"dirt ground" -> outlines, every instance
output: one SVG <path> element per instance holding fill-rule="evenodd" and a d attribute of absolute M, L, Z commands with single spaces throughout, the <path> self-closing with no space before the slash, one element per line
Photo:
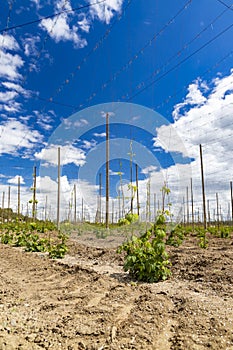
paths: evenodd
<path fill-rule="evenodd" d="M 79 241 L 74 237 L 69 240 L 70 252 L 63 260 L 50 260 L 46 254 L 34 253 L 26 253 L 22 249 L 0 244 L 0 350 L 30 350 L 49 349 L 58 350 L 145 349 L 165 350 L 174 349 L 194 350 L 215 349 L 233 350 L 233 239 L 210 238 L 208 250 L 199 248 L 196 238 L 190 236 L 180 248 L 168 247 L 172 264 L 172 276 L 168 281 L 151 284 L 133 282 L 123 270 L 123 256 L 116 253 L 114 241 L 110 236 L 107 241 L 103 239 L 96 240 L 92 237 L 80 237 Z"/>

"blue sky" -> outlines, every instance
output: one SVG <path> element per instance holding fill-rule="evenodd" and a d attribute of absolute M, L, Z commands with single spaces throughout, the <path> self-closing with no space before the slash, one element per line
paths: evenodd
<path fill-rule="evenodd" d="M 42 217 L 46 199 L 49 203 L 51 219 L 56 216 L 56 175 L 57 147 L 61 147 L 62 166 L 63 218 L 68 214 L 74 184 L 77 184 L 79 211 L 82 197 L 93 218 L 96 208 L 100 171 L 105 177 L 104 154 L 105 136 L 104 113 L 111 113 L 110 129 L 111 145 L 111 200 L 117 207 L 119 184 L 121 170 L 127 198 L 127 185 L 130 178 L 129 165 L 130 139 L 134 155 L 133 164 L 139 164 L 139 187 L 142 212 L 145 208 L 147 187 L 150 181 L 151 193 L 160 196 L 160 188 L 166 180 L 171 190 L 171 200 L 177 213 L 193 177 L 195 210 L 201 209 L 201 193 L 199 144 L 203 145 L 207 194 L 212 216 L 216 210 L 215 197 L 218 191 L 222 210 L 225 216 L 229 213 L 230 194 L 229 183 L 232 179 L 232 124 L 233 78 L 232 64 L 233 6 L 230 0 L 163 1 L 159 0 L 109 0 L 103 1 L 47 0 L 9 1 L 1 0 L 0 7 L 0 162 L 1 166 L 0 177 L 1 193 L 5 192 L 5 207 L 9 185 L 11 188 L 11 205 L 15 211 L 17 200 L 17 182 L 20 175 L 22 209 L 24 213 L 31 195 L 33 165 L 38 167 L 38 216 Z M 123 103 L 128 117 L 119 116 L 115 109 Z M 88 114 L 94 110 L 97 114 L 97 119 Z M 138 116 L 141 123 L 136 122 Z M 105 191 L 103 180 L 103 196 Z"/>

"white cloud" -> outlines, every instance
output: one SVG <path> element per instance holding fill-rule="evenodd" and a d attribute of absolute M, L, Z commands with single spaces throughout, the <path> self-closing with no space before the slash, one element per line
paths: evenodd
<path fill-rule="evenodd" d="M 85 119 L 81 118 L 80 120 L 74 122 L 73 126 L 76 127 L 82 127 L 87 125 L 90 123 Z M 69 124 L 72 125 L 72 124 L 73 123 Z"/>
<path fill-rule="evenodd" d="M 89 32 L 90 28 L 90 23 L 86 16 L 84 15 L 86 14 L 81 15 L 84 17 L 82 19 L 78 21 L 78 25 L 81 30 L 87 33 Z"/>
<path fill-rule="evenodd" d="M 19 112 L 21 108 L 21 104 L 17 102 L 16 103 L 16 99 L 19 95 L 22 95 L 27 98 L 31 95 L 30 91 L 25 90 L 25 89 L 18 84 L 12 82 L 6 81 L 5 81 L 1 83 L 2 87 L 7 91 L 1 92 L 0 93 L 0 103 L 2 103 L 2 105 L 0 105 L 0 110 L 4 110 L 8 112 L 14 113 Z"/>
<path fill-rule="evenodd" d="M 47 131 L 52 129 L 53 128 L 52 124 L 54 115 L 53 111 L 49 111 L 48 113 L 43 113 L 43 114 L 39 111 L 33 111 L 36 116 L 37 120 L 36 122 L 42 129 L 47 130 Z"/>
<path fill-rule="evenodd" d="M 185 101 L 176 105 L 173 112 L 173 116 L 174 120 L 177 120 L 178 119 L 182 109 L 188 106 L 192 106 L 195 105 L 200 106 L 204 104 L 206 100 L 206 99 L 203 95 L 202 91 L 199 89 L 204 88 L 206 91 L 206 84 L 202 83 L 200 80 L 196 80 L 195 82 L 189 85 L 188 90 L 189 91 L 187 95 L 186 96 Z"/>
<path fill-rule="evenodd" d="M 229 165 L 232 164 L 232 150 L 233 146 L 232 119 L 233 95 L 233 69 L 228 76 L 223 77 L 219 77 L 210 82 L 208 92 L 204 98 L 201 97 L 202 89 L 201 82 L 199 80 L 199 87 L 196 85 L 195 89 L 190 88 L 185 100 L 187 105 L 187 109 L 183 111 L 179 109 L 180 103 L 174 107 L 174 111 L 179 111 L 173 124 L 166 126 L 165 125 L 157 129 L 157 136 L 154 140 L 154 146 L 160 146 L 167 152 L 178 152 L 184 156 L 192 158 L 192 175 L 194 184 L 198 189 L 195 195 L 201 207 L 201 200 L 200 157 L 199 145 L 202 144 L 205 179 L 208 187 L 207 193 L 207 197 L 212 198 L 214 206 L 214 200 L 216 192 L 220 192 L 222 200 L 222 208 L 226 209 L 227 204 L 229 201 L 229 182 L 232 178 L 232 172 Z M 183 163 L 183 170 L 189 167 Z M 184 183 L 184 187 L 189 182 Z M 193 96 L 191 95 L 193 90 Z"/>
<path fill-rule="evenodd" d="M 20 184 L 25 184 L 25 182 L 24 178 L 20 175 L 18 175 L 14 176 L 13 178 L 11 178 L 7 181 L 9 184 L 18 185 L 18 181 L 20 178 Z"/>
<path fill-rule="evenodd" d="M 13 36 L 9 35 L 0 35 L 0 78 L 6 78 L 10 80 L 14 80 L 22 78 L 21 77 L 21 73 L 20 75 L 19 70 L 24 64 L 24 62 L 22 58 L 17 54 L 8 51 L 17 51 L 19 50 L 19 46 L 17 42 Z"/>
<path fill-rule="evenodd" d="M 120 13 L 122 8 L 122 5 L 124 0 L 107 0 L 103 3 L 97 4 L 95 6 L 91 6 L 90 11 L 92 18 L 98 18 L 100 21 L 105 22 L 108 24 L 109 24 L 115 13 Z M 92 1 L 93 0 L 89 0 L 90 5 Z"/>
<path fill-rule="evenodd" d="M 95 140 L 87 141 L 89 140 L 84 140 L 82 141 L 82 145 L 81 147 L 85 149 L 90 150 L 90 149 L 95 147 L 97 143 L 96 142 Z"/>
<path fill-rule="evenodd" d="M 152 165 L 150 166 L 149 166 L 141 170 L 141 173 L 144 174 L 148 174 L 156 171 L 157 169 L 157 167 Z"/>
<path fill-rule="evenodd" d="M 0 58 L 1 56 L 0 65 L 0 77 L 9 79 L 10 80 L 14 80 L 19 79 L 22 77 L 18 70 L 24 65 L 24 62 L 22 58 L 17 54 L 13 54 L 4 52 L 5 51 L 0 50 Z"/>
<path fill-rule="evenodd" d="M 7 103 L 6 105 L 6 103 L 2 105 L 0 103 L 0 111 L 5 111 L 9 113 L 14 114 L 18 112 L 20 112 L 21 108 L 21 104 L 13 100 L 9 100 Z"/>
<path fill-rule="evenodd" d="M 77 148 L 72 145 L 66 145 L 62 146 L 58 145 L 53 145 L 53 144 L 48 146 L 48 147 L 43 149 L 39 152 L 35 153 L 35 158 L 39 160 L 43 160 L 47 166 L 51 165 L 53 166 L 57 166 L 58 160 L 58 147 L 60 147 L 61 165 L 65 165 L 73 163 L 74 164 L 78 166 L 81 166 L 85 164 L 85 152 L 79 148 Z"/>
<path fill-rule="evenodd" d="M 32 149 L 35 145 L 37 143 L 42 141 L 42 135 L 40 135 L 38 131 L 32 130 L 26 125 L 15 119 L 10 119 L 3 123 L 2 125 L 0 143 L 0 154 L 6 154 L 17 155 L 19 150 L 24 148 L 28 149 Z"/>
<path fill-rule="evenodd" d="M 6 92 L 0 92 L 0 103 L 3 103 L 8 102 L 12 100 L 18 95 L 17 92 L 13 91 L 8 91 Z"/>
<path fill-rule="evenodd" d="M 36 56 L 38 55 L 38 51 L 36 45 L 39 41 L 40 43 L 40 36 L 36 35 L 37 36 L 29 36 L 23 39 L 24 54 L 27 56 Z"/>
<path fill-rule="evenodd" d="M 101 137 L 102 138 L 106 137 L 106 133 L 104 132 L 102 133 L 94 133 L 93 136 L 97 137 Z"/>
<path fill-rule="evenodd" d="M 30 0 L 31 2 L 35 4 L 37 9 L 39 9 L 41 5 L 40 4 L 40 0 Z"/>
<path fill-rule="evenodd" d="M 43 29 L 47 30 L 48 33 L 57 43 L 61 41 L 70 41 L 74 42 L 75 46 L 79 48 L 82 48 L 87 45 L 87 44 L 86 40 L 81 38 L 78 34 L 78 27 L 73 25 L 74 26 L 70 27 L 67 18 L 67 14 L 63 14 L 58 17 L 51 19 L 52 18 L 44 19 L 42 20 L 40 25 Z"/>
<path fill-rule="evenodd" d="M 0 49 L 5 51 L 6 50 L 11 50 L 15 51 L 19 50 L 19 46 L 17 42 L 13 36 L 6 34 L 4 35 L 0 34 Z"/>
<path fill-rule="evenodd" d="M 109 170 L 109 175 L 114 176 L 119 176 L 121 174 L 119 172 L 114 171 L 110 169 Z M 122 173 L 121 173 L 122 176 L 124 174 Z"/>

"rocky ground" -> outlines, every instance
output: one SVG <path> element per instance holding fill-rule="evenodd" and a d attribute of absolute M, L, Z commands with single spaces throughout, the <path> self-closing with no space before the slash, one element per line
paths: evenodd
<path fill-rule="evenodd" d="M 123 256 L 116 253 L 114 238 L 98 239 L 88 236 L 77 237 L 71 236 L 69 242 L 70 252 L 63 260 L 50 260 L 46 254 L 34 253 L 26 253 L 22 249 L 0 244 L 0 350 L 28 350 L 51 349 L 55 350 L 110 349 L 115 350 L 119 349 L 192 350 L 214 349 L 233 350 L 233 239 L 209 238 L 209 249 L 199 249 L 197 239 L 191 236 L 178 248 L 168 247 L 172 264 L 172 276 L 168 281 L 151 284 L 135 283 L 123 270 Z"/>

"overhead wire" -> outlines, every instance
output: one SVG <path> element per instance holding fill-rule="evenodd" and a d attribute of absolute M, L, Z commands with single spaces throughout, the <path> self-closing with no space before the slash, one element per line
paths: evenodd
<path fill-rule="evenodd" d="M 7 32 L 14 29 L 22 28 L 22 27 L 30 25 L 41 22 L 41 21 L 59 16 L 62 14 L 67 13 L 76 12 L 92 6 L 94 6 L 104 2 L 106 2 L 106 0 L 100 0 L 100 1 L 93 3 L 85 5 L 70 9 L 60 11 L 60 12 L 46 16 L 40 18 L 35 20 L 23 23 L 9 27 L 6 27 L 2 29 L 0 29 L 0 33 Z"/>
<path fill-rule="evenodd" d="M 116 23 L 122 18 L 122 14 L 121 14 L 119 15 L 118 15 L 111 25 L 105 32 L 105 33 L 92 48 L 88 53 L 82 60 L 77 68 L 78 70 L 81 69 L 82 64 L 84 64 L 91 55 L 94 52 L 98 49 L 107 37 L 108 37 Z M 36 96 L 37 99 L 46 101 L 51 103 L 52 102 L 58 105 L 62 105 L 66 107 L 75 107 L 64 103 L 65 104 L 58 102 L 53 102 L 53 98 L 46 99 Z M 126 6 L 124 7 L 122 12 L 125 12 L 127 8 L 128 8 L 132 1 L 133 0 L 128 0 Z M 45 105 L 42 109 L 42 113 L 45 108 Z M 20 141 L 17 147 L 19 147 L 21 142 Z M 64 82 L 67 83 L 67 80 Z M 27 132 L 25 135 L 26 136 Z"/>
<path fill-rule="evenodd" d="M 196 50 L 191 54 L 185 58 L 172 68 L 172 69 L 173 70 L 186 61 L 191 57 L 204 48 L 219 37 L 220 36 L 223 34 L 233 26 L 233 24 L 229 26 L 219 33 L 214 37 L 207 42 L 198 49 Z M 167 75 L 171 70 L 169 70 L 169 71 L 165 73 Z M 135 96 L 130 97 L 132 98 Z M 143 92 L 145 90 L 144 88 Z M 141 90 L 140 93 L 142 92 Z M 153 81 L 152 83 L 154 83 Z"/>
<path fill-rule="evenodd" d="M 151 82 L 145 86 L 139 91 L 134 94 L 127 99 L 127 101 L 130 101 L 143 92 L 159 81 L 165 77 L 170 73 L 179 67 L 188 60 L 206 47 L 217 39 L 224 34 L 233 27 L 233 23 L 232 23 L 219 33 L 212 38 L 206 42 L 193 52 L 184 58 L 183 59 L 168 70 L 162 74 L 162 75 L 155 79 Z M 155 75 L 156 73 L 156 69 L 154 73 Z M 143 82 L 142 85 L 144 85 Z"/>
<path fill-rule="evenodd" d="M 76 66 L 75 70 L 70 73 L 69 74 L 56 90 L 48 99 L 41 97 L 40 98 L 41 100 L 45 100 L 52 103 L 54 102 L 54 97 L 58 95 L 63 89 L 68 84 L 73 80 L 77 72 L 80 71 L 83 66 L 87 62 L 89 58 L 103 43 L 108 37 L 112 31 L 115 25 L 120 21 L 122 17 L 122 13 L 126 13 L 125 12 L 131 4 L 132 0 L 128 0 L 122 11 L 123 12 L 118 15 L 117 15 L 115 19 L 109 27 L 108 27 L 103 36 L 100 37 L 100 38 L 93 46 L 81 61 Z M 59 102 L 55 100 L 55 104 L 59 104 Z M 69 106 L 69 107 L 74 108 L 74 106 L 70 105 Z"/>
<path fill-rule="evenodd" d="M 92 48 L 79 63 L 76 67 L 74 71 L 70 73 L 68 77 L 62 82 L 56 90 L 51 96 L 47 98 L 42 96 L 40 96 L 36 93 L 35 92 L 34 97 L 38 100 L 44 101 L 44 102 L 48 103 L 63 106 L 73 109 L 77 106 L 66 103 L 64 103 L 54 100 L 54 97 L 58 95 L 57 94 L 61 92 L 66 85 L 70 83 L 71 79 L 73 79 L 75 75 L 82 67 L 88 60 L 89 57 L 100 47 L 110 34 L 112 30 L 118 21 L 122 19 L 122 14 L 119 14 L 105 32 L 103 36 L 101 36 L 99 40 L 96 42 Z M 123 9 L 122 12 L 126 13 L 125 12 L 129 6 L 131 4 L 132 0 L 128 0 L 126 5 Z M 42 110 L 44 110 L 46 106 L 42 106 Z M 41 52 L 37 55 L 39 57 Z"/>
<path fill-rule="evenodd" d="M 87 102 L 91 101 L 99 92 L 104 90 L 107 86 L 109 86 L 111 82 L 115 81 L 116 79 L 121 73 L 126 71 L 133 63 L 135 61 L 141 56 L 139 55 L 143 55 L 145 51 L 148 47 L 150 47 L 154 40 L 158 39 L 159 36 L 172 24 L 173 24 L 177 17 L 181 15 L 188 7 L 191 4 L 192 0 L 189 0 L 181 7 L 175 15 L 171 17 L 168 22 L 167 21 L 158 32 L 154 33 L 152 37 L 148 40 L 143 45 L 127 62 L 126 64 L 125 64 L 112 75 L 110 79 L 101 84 L 101 88 L 97 91 L 93 92 L 85 101 L 79 105 L 79 109 L 80 108 Z M 78 108 L 77 106 L 76 109 Z"/>
<path fill-rule="evenodd" d="M 218 61 L 210 68 L 209 68 L 204 72 L 200 75 L 199 74 L 198 78 L 202 78 L 206 76 L 209 73 L 219 66 L 220 64 L 233 55 L 233 50 L 232 50 L 223 57 Z M 175 94 L 170 95 L 159 104 L 152 108 L 156 110 L 159 109 L 166 105 L 172 98 L 177 96 L 177 95 L 185 90 L 187 90 L 187 86 L 184 86 L 178 90 Z"/>
<path fill-rule="evenodd" d="M 171 18 L 157 33 L 153 35 L 151 39 L 146 42 L 128 61 L 127 63 L 120 68 L 117 72 L 112 75 L 111 79 L 107 80 L 106 82 L 102 83 L 101 88 L 97 91 L 94 92 L 80 104 L 73 109 L 76 110 L 83 107 L 86 103 L 91 101 L 99 92 L 104 90 L 110 83 L 116 80 L 116 79 L 121 73 L 126 71 L 136 59 L 138 59 L 139 55 L 143 53 L 148 46 L 157 38 L 161 35 L 168 26 L 173 23 L 176 18 L 189 6 L 191 2 L 189 0 L 176 14 L 176 15 Z M 156 69 L 146 80 L 146 81 L 158 74 L 176 58 L 180 57 L 180 56 L 196 39 L 200 38 L 203 33 L 209 28 L 213 26 L 213 24 L 223 16 L 227 12 L 227 8 L 216 17 L 204 28 L 197 34 L 188 42 L 184 44 L 182 48 L 168 59 L 166 63 L 161 66 L 161 67 Z M 136 88 L 138 89 L 145 85 L 145 81 L 142 83 L 138 84 Z M 124 94 L 122 97 L 123 100 L 128 94 Z M 70 105 L 71 109 L 73 107 Z"/>
<path fill-rule="evenodd" d="M 221 0 L 215 0 L 217 1 L 226 7 L 230 10 L 233 11 L 232 6 L 231 4 L 230 6 L 223 1 Z"/>

